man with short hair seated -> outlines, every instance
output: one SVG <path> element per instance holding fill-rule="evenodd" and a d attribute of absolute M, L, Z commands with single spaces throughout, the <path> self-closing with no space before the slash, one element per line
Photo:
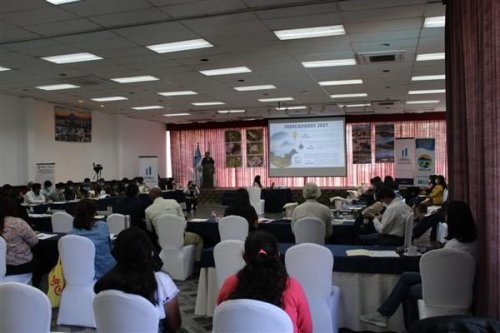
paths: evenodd
<path fill-rule="evenodd" d="M 292 232 L 294 232 L 294 226 L 296 221 L 302 218 L 312 217 L 320 219 L 325 225 L 325 238 L 331 237 L 333 228 L 332 229 L 331 215 L 330 210 L 327 206 L 320 203 L 316 200 L 321 196 L 321 191 L 317 184 L 313 183 L 306 183 L 303 189 L 303 198 L 307 201 L 295 207 L 292 214 L 292 222 L 291 224 Z"/>
<path fill-rule="evenodd" d="M 41 184 L 39 183 L 35 183 L 31 185 L 31 190 L 26 193 L 24 198 L 24 202 L 27 204 L 41 204 L 46 202 L 46 198 L 40 193 L 41 189 Z"/>

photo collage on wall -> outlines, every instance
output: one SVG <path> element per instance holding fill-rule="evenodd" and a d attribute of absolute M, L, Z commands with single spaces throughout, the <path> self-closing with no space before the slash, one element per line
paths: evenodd
<path fill-rule="evenodd" d="M 55 118 L 55 141 L 78 142 L 91 142 L 92 134 L 92 113 L 88 111 L 83 111 L 62 107 L 55 106 L 54 110 Z"/>
<path fill-rule="evenodd" d="M 353 158 L 353 164 L 371 164 L 371 147 L 372 149 L 371 140 L 371 124 L 359 124 L 352 126 L 352 136 Z"/>
<path fill-rule="evenodd" d="M 395 132 L 393 124 L 384 124 L 382 125 L 376 125 L 375 129 L 376 137 L 376 144 L 375 163 L 394 163 L 394 140 Z"/>
<path fill-rule="evenodd" d="M 264 152 L 263 133 L 263 129 L 250 129 L 246 131 L 247 148 L 246 152 L 247 156 L 247 167 L 264 167 Z"/>
<path fill-rule="evenodd" d="M 241 167 L 242 164 L 241 134 L 240 130 L 225 130 L 225 138 L 226 160 L 226 167 Z"/>

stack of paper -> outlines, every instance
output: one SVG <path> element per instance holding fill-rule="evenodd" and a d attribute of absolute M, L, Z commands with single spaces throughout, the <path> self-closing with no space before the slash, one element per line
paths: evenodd
<path fill-rule="evenodd" d="M 352 250 L 346 250 L 347 257 L 348 256 L 360 256 L 379 257 L 401 257 L 396 252 L 391 250 L 387 251 L 372 251 L 364 249 L 356 249 Z"/>
<path fill-rule="evenodd" d="M 38 234 L 37 235 L 37 236 L 39 240 L 43 240 L 51 238 L 57 235 L 53 234 L 50 234 L 40 233 Z"/>

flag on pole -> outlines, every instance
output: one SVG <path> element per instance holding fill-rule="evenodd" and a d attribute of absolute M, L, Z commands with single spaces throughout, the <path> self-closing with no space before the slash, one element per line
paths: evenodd
<path fill-rule="evenodd" d="M 199 143 L 198 142 L 194 152 L 193 163 L 193 172 L 195 177 L 194 182 L 195 182 L 197 186 L 201 186 L 201 176 L 202 178 L 201 165 L 202 157 L 201 152 L 199 147 Z"/>

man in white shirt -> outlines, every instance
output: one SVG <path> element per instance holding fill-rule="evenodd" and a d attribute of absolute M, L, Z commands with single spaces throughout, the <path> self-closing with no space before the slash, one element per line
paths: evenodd
<path fill-rule="evenodd" d="M 36 183 L 32 184 L 31 190 L 26 193 L 24 198 L 24 202 L 27 204 L 41 204 L 46 202 L 46 198 L 40 193 L 41 189 L 41 184 L 39 183 Z"/>
<path fill-rule="evenodd" d="M 153 202 L 145 211 L 146 228 L 150 232 L 158 235 L 157 227 L 160 217 L 166 214 L 170 214 L 178 216 L 184 220 L 185 218 L 182 208 L 176 200 L 170 199 L 163 199 L 161 189 L 155 186 L 149 193 L 149 197 Z M 189 232 L 184 232 L 184 245 L 192 244 L 196 246 L 196 260 L 199 261 L 201 257 L 201 253 L 203 249 L 203 239 L 197 234 Z"/>
<path fill-rule="evenodd" d="M 50 180 L 46 180 L 43 185 L 43 189 L 40 191 L 41 195 L 43 195 L 46 199 L 47 201 L 50 200 L 50 194 L 52 191 L 52 185 L 53 185 L 51 181 Z"/>
<path fill-rule="evenodd" d="M 310 217 L 314 217 L 320 219 L 325 225 L 325 238 L 331 237 L 333 228 L 332 229 L 331 215 L 330 210 L 327 206 L 320 203 L 316 200 L 321 196 L 321 191 L 319 187 L 314 183 L 306 183 L 303 189 L 303 198 L 307 201 L 295 207 L 292 214 L 292 222 L 291 224 L 292 232 L 294 232 L 294 226 L 296 221 L 302 218 Z"/>
<path fill-rule="evenodd" d="M 377 199 L 382 202 L 385 208 L 385 211 L 382 216 L 378 216 L 373 219 L 374 227 L 378 234 L 362 235 L 360 237 L 361 244 L 373 244 L 391 246 L 395 246 L 402 245 L 404 240 L 405 224 L 406 217 L 412 212 L 410 207 L 406 205 L 406 203 L 397 197 L 392 189 L 384 186 L 377 194 Z"/>

